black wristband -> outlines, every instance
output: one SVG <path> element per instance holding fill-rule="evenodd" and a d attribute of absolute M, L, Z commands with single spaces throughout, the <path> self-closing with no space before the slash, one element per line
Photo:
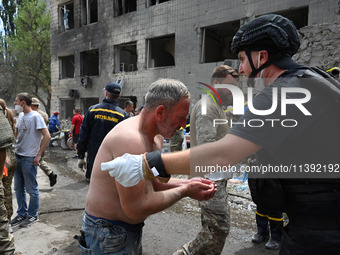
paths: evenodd
<path fill-rule="evenodd" d="M 158 149 L 157 151 L 149 152 L 145 155 L 147 161 L 150 168 L 151 170 L 154 166 L 158 172 L 160 177 L 166 178 L 170 178 L 171 176 L 167 174 L 163 163 L 161 157 L 161 153 Z"/>

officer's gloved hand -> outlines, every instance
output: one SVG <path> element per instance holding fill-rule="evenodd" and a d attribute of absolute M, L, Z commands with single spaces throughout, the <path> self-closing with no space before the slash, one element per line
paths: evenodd
<path fill-rule="evenodd" d="M 142 180 L 150 180 L 156 177 L 161 181 L 164 182 L 168 181 L 171 175 L 167 175 L 164 169 L 158 168 L 160 171 L 157 170 L 154 164 L 155 162 L 159 163 L 159 159 L 161 162 L 160 152 L 151 152 L 150 155 L 145 154 L 139 155 L 132 155 L 128 153 L 111 161 L 101 164 L 101 171 L 109 171 L 109 174 L 117 180 L 122 186 L 127 187 L 131 187 L 136 185 Z"/>
<path fill-rule="evenodd" d="M 85 165 L 85 160 L 83 159 L 78 159 L 78 166 L 80 169 L 84 169 L 83 168 Z"/>

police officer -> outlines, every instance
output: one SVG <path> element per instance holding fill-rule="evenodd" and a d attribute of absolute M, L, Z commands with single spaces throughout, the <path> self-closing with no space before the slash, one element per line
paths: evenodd
<path fill-rule="evenodd" d="M 86 113 L 82 123 L 77 147 L 78 153 L 78 167 L 82 168 L 85 164 L 84 157 L 87 150 L 86 175 L 86 179 L 89 183 L 91 177 L 92 169 L 95 157 L 102 142 L 107 133 L 116 125 L 120 122 L 129 117 L 127 113 L 119 107 L 117 101 L 121 93 L 121 86 L 117 83 L 113 82 L 109 82 L 104 89 L 105 91 L 105 98 L 102 103 L 91 106 Z"/>

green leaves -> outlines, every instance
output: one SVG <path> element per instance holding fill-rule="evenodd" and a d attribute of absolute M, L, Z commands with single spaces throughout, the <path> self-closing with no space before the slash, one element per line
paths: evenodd
<path fill-rule="evenodd" d="M 46 3 L 42 0 L 23 0 L 18 9 L 17 16 L 14 18 L 15 30 L 10 36 L 6 36 L 6 40 L 11 58 L 11 66 L 15 69 L 21 84 L 28 84 L 31 90 L 29 92 L 41 99 L 46 96 L 50 99 L 51 93 L 50 89 L 51 75 L 50 36 L 50 16 L 46 8 Z M 50 105 L 50 101 L 41 100 L 47 111 L 49 111 Z"/>

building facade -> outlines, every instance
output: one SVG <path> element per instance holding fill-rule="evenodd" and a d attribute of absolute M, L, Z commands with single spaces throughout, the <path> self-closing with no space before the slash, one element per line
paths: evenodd
<path fill-rule="evenodd" d="M 56 0 L 50 2 L 51 26 L 51 69 L 52 101 L 51 110 L 60 112 L 62 118 L 71 117 L 73 108 L 79 108 L 85 111 L 90 106 L 102 100 L 104 96 L 103 89 L 109 81 L 119 81 L 122 85 L 122 100 L 129 98 L 135 102 L 135 106 L 142 106 L 147 87 L 157 79 L 165 77 L 179 79 L 189 87 L 193 96 L 193 104 L 198 97 L 199 92 L 195 90 L 197 82 L 209 83 L 211 73 L 215 66 L 225 63 L 238 68 L 237 57 L 230 52 L 230 43 L 235 33 L 244 23 L 262 14 L 275 13 L 283 15 L 293 20 L 297 28 L 327 23 L 332 24 L 339 19 L 339 0 L 301 0 L 297 1 L 279 0 L 243 0 L 114 0 Z"/>

